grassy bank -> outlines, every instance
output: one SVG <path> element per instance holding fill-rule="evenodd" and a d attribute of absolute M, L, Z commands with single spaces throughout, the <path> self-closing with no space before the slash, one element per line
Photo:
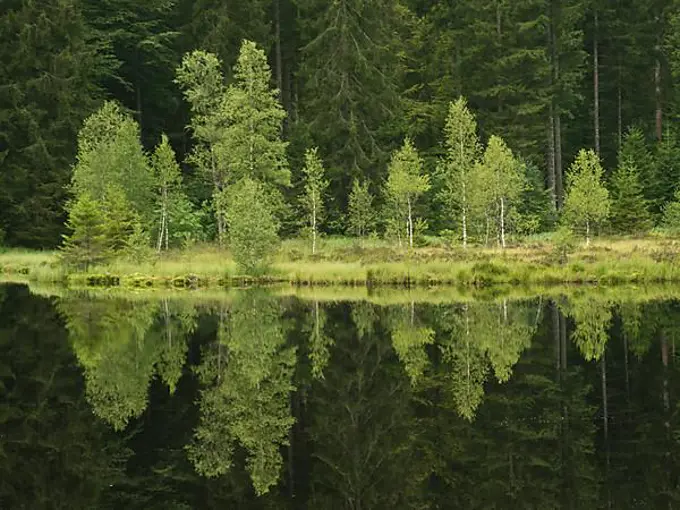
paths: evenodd
<path fill-rule="evenodd" d="M 643 239 L 598 239 L 588 247 L 581 245 L 562 262 L 549 239 L 529 241 L 504 250 L 473 247 L 466 249 L 449 247 L 438 240 L 431 240 L 430 245 L 409 251 L 396 248 L 380 241 L 361 243 L 347 239 L 328 239 L 323 242 L 319 253 L 313 257 L 306 242 L 295 240 L 285 241 L 267 274 L 257 280 L 241 274 L 227 251 L 210 246 L 196 247 L 190 250 L 170 252 L 142 263 L 136 263 L 122 259 L 86 272 L 70 271 L 60 263 L 56 252 L 33 252 L 10 250 L 0 253 L 0 279 L 75 285 L 110 285 L 130 287 L 199 287 L 230 286 L 251 283 L 284 283 L 299 286 L 343 285 L 354 286 L 410 285 L 421 286 L 448 285 L 481 287 L 495 285 L 550 285 L 576 283 L 616 284 L 621 283 L 680 283 L 680 242 L 666 239 L 647 238 Z"/>

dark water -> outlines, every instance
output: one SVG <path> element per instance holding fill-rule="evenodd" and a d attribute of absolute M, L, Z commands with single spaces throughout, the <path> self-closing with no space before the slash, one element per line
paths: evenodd
<path fill-rule="evenodd" d="M 137 295 L 66 293 L 59 297 L 35 295 L 25 286 L 0 286 L 0 509 L 425 509 L 680 508 L 680 422 L 678 412 L 680 384 L 676 346 L 680 340 L 680 302 L 642 299 L 633 292 L 623 296 L 588 292 L 572 297 L 546 297 L 521 300 L 490 298 L 483 301 L 422 303 L 408 293 L 389 299 L 394 305 L 274 297 L 259 290 L 212 296 L 188 294 L 166 298 Z"/>

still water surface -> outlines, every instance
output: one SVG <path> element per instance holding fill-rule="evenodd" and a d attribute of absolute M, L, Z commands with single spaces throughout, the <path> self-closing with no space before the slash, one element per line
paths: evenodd
<path fill-rule="evenodd" d="M 680 302 L 596 292 L 515 300 L 507 298 L 425 302 L 407 292 L 369 301 L 328 300 L 308 292 L 304 298 L 278 297 L 258 289 L 220 295 L 182 294 L 173 295 L 60 292 L 60 296 L 32 293 L 27 286 L 0 285 L 0 509 L 425 509 L 680 508 L 680 447 L 679 392 Z"/>

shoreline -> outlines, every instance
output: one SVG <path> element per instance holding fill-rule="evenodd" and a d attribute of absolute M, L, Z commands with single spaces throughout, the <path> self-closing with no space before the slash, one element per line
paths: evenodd
<path fill-rule="evenodd" d="M 499 285 L 529 285 L 596 284 L 600 285 L 680 283 L 680 242 L 646 238 L 635 240 L 598 240 L 589 247 L 581 246 L 571 253 L 563 264 L 556 259 L 554 246 L 549 243 L 533 243 L 502 250 L 497 249 L 424 247 L 408 252 L 387 246 L 383 243 L 360 248 L 345 241 L 327 241 L 326 251 L 314 257 L 301 250 L 305 245 L 298 241 L 286 242 L 265 275 L 254 277 L 240 274 L 227 252 L 212 246 L 206 246 L 168 253 L 147 262 L 138 263 L 122 260 L 84 272 L 71 271 L 59 262 L 58 252 L 38 252 L 11 250 L 0 253 L 0 279 L 75 286 L 137 288 L 210 288 L 267 285 L 366 287 L 422 287 L 453 286 L 466 288 L 481 288 Z"/>

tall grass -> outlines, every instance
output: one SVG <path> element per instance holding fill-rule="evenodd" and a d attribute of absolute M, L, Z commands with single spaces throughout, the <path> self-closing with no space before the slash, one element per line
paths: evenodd
<path fill-rule="evenodd" d="M 602 284 L 680 282 L 680 243 L 666 239 L 598 239 L 589 247 L 581 246 L 568 256 L 566 263 L 560 264 L 550 239 L 531 239 L 507 249 L 472 247 L 466 250 L 437 243 L 409 251 L 380 240 L 361 241 L 347 238 L 326 238 L 320 242 L 318 254 L 313 256 L 309 242 L 297 239 L 284 241 L 268 273 L 256 283 L 286 283 L 294 285 L 399 286 L 415 286 L 453 285 L 475 287 L 485 287 L 497 285 L 551 285 L 563 283 L 595 283 Z M 21 250 L 10 250 L 0 253 L 0 274 L 5 279 L 18 279 L 79 285 L 115 284 L 134 287 L 174 286 L 185 287 L 227 286 L 254 282 L 241 274 L 228 251 L 211 245 L 202 245 L 189 250 L 168 252 L 139 263 L 122 258 L 82 273 L 61 265 L 57 252 L 40 252 Z"/>

